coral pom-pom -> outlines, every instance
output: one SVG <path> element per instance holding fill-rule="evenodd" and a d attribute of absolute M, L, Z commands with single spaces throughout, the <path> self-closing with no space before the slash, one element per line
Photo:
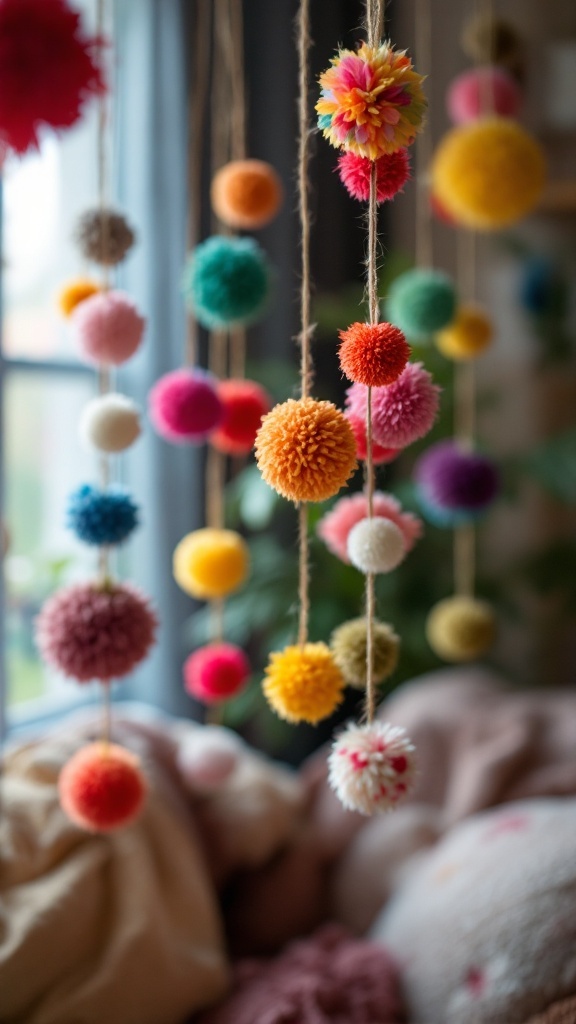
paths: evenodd
<path fill-rule="evenodd" d="M 336 740 L 328 759 L 329 782 L 344 806 L 348 809 L 368 816 L 390 810 L 410 791 L 415 775 L 415 760 L 414 747 L 402 728 L 378 721 L 360 726 L 352 723 Z"/>
<path fill-rule="evenodd" d="M 406 553 L 406 548 L 402 532 L 398 526 L 388 519 L 380 518 L 365 518 L 356 524 L 351 530 L 348 537 L 347 547 L 349 560 L 356 568 L 366 574 L 386 573 L 396 568 L 402 561 Z"/>
<path fill-rule="evenodd" d="M 185 662 L 184 669 L 185 688 L 190 695 L 207 704 L 216 704 L 229 699 L 241 692 L 250 674 L 250 666 L 247 658 L 243 651 L 235 645 L 221 642 L 207 645 L 193 652 Z"/>
<path fill-rule="evenodd" d="M 339 333 L 341 341 L 339 352 L 340 367 L 345 376 L 351 381 L 373 387 L 390 385 L 399 377 L 407 363 L 410 355 L 410 349 L 402 331 L 392 324 L 383 322 L 373 325 L 357 322 Z"/>
<path fill-rule="evenodd" d="M 349 422 L 355 438 L 356 444 L 356 455 L 358 460 L 365 461 L 367 458 L 367 434 L 365 418 L 346 413 L 346 418 Z M 391 448 L 385 447 L 372 440 L 372 457 L 373 465 L 380 465 L 390 463 L 401 454 L 401 449 Z"/>
<path fill-rule="evenodd" d="M 266 671 L 266 678 L 263 683 L 263 691 L 271 707 L 283 719 L 295 723 L 303 721 L 313 724 L 332 714 L 343 698 L 344 679 L 327 645 L 323 643 L 307 643 L 302 646 L 296 645 L 287 647 L 281 651 L 272 653 Z"/>
<path fill-rule="evenodd" d="M 342 182 L 351 196 L 360 201 L 365 202 L 369 201 L 370 191 L 371 170 L 375 162 L 376 170 L 377 202 L 381 203 L 391 199 L 401 191 L 410 177 L 410 164 L 407 149 L 400 149 L 393 153 L 384 155 L 373 161 L 366 157 L 353 153 L 343 153 L 338 160 L 337 169 Z"/>
<path fill-rule="evenodd" d="M 255 159 L 235 160 L 225 165 L 216 172 L 211 185 L 211 200 L 214 211 L 220 220 L 229 227 L 242 230 L 256 230 L 266 225 L 276 216 L 283 199 L 283 188 L 279 176 L 269 163 Z"/>
<path fill-rule="evenodd" d="M 122 262 L 135 244 L 135 232 L 123 214 L 108 208 L 104 209 L 96 208 L 84 212 L 78 221 L 75 232 L 75 240 L 84 258 L 92 262 L 105 266 L 115 266 Z"/>
<path fill-rule="evenodd" d="M 372 421 L 374 441 L 385 447 L 402 449 L 426 435 L 432 427 L 438 411 L 440 388 L 433 383 L 431 376 L 421 363 L 409 363 L 396 381 L 387 387 L 372 389 Z M 346 405 L 349 415 L 365 419 L 367 410 L 367 387 L 360 384 L 353 384 L 347 391 Z"/>
<path fill-rule="evenodd" d="M 457 443 L 447 440 L 434 444 L 421 456 L 416 465 L 414 475 L 425 502 L 436 508 L 469 512 L 483 511 L 496 498 L 499 488 L 499 475 L 494 462 L 485 456 L 460 449 Z"/>
<path fill-rule="evenodd" d="M 108 832 L 129 824 L 137 818 L 143 806 L 147 788 L 138 758 L 125 749 L 115 744 L 95 742 L 80 749 L 67 763 L 61 771 L 58 784 L 60 801 L 63 810 L 74 823 L 85 830 L 97 832 Z"/>
<path fill-rule="evenodd" d="M 494 331 L 492 321 L 481 307 L 471 304 L 465 304 L 458 308 L 455 320 L 435 336 L 435 342 L 442 355 L 455 360 L 464 360 L 473 359 L 484 352 L 491 344 Z"/>
<path fill-rule="evenodd" d="M 425 340 L 452 321 L 456 311 L 456 293 L 454 284 L 448 275 L 436 270 L 415 269 L 399 275 L 394 281 L 390 289 L 386 305 L 388 317 L 410 338 L 416 340 Z"/>
<path fill-rule="evenodd" d="M 149 393 L 149 415 L 155 429 L 166 440 L 177 443 L 197 443 L 205 439 L 220 424 L 223 414 L 223 405 L 218 393 L 217 380 L 213 375 L 199 368 L 170 371 L 158 380 Z"/>
<path fill-rule="evenodd" d="M 81 439 L 87 446 L 106 453 L 117 453 L 125 450 L 137 440 L 141 433 L 140 412 L 136 404 L 124 395 L 116 393 L 108 393 L 90 400 L 83 409 L 79 424 L 79 432 Z"/>
<path fill-rule="evenodd" d="M 448 88 L 446 99 L 448 115 L 455 124 L 461 124 L 481 118 L 485 112 L 488 97 L 491 111 L 498 116 L 514 118 L 518 116 L 522 103 L 522 95 L 517 81 L 505 69 L 495 66 L 472 68 L 457 76 Z"/>
<path fill-rule="evenodd" d="M 192 253 L 186 268 L 184 286 L 187 300 L 200 323 L 208 329 L 220 329 L 251 324 L 260 318 L 267 306 L 271 284 L 271 272 L 266 255 L 254 239 L 218 236 L 212 236 L 196 247 Z"/>
<path fill-rule="evenodd" d="M 317 533 L 331 551 L 345 563 L 349 563 L 348 550 L 348 539 L 350 532 L 355 525 L 368 517 L 368 499 L 366 494 L 358 493 L 340 498 L 329 512 L 322 517 L 317 526 Z M 402 510 L 400 504 L 394 496 L 385 492 L 375 491 L 373 497 L 373 517 L 388 519 L 399 528 L 402 534 L 406 553 L 412 549 L 416 541 L 422 535 L 422 524 L 418 517 Z"/>
<path fill-rule="evenodd" d="M 143 336 L 146 322 L 129 296 L 119 291 L 109 291 L 92 296 L 81 303 L 74 312 L 72 321 L 80 353 L 87 362 L 98 365 L 115 366 L 121 365 L 133 356 L 140 346 Z"/>
<path fill-rule="evenodd" d="M 191 596 L 201 599 L 214 599 L 226 596 L 241 586 L 247 575 L 249 567 L 249 555 L 247 545 L 241 536 L 233 530 L 205 528 L 188 534 L 178 543 L 173 556 L 173 569 L 175 580 L 182 589 Z"/>
<path fill-rule="evenodd" d="M 342 673 L 347 684 L 362 689 L 366 686 L 367 652 L 367 619 L 358 618 L 344 623 L 335 630 L 331 636 L 330 647 L 335 661 Z M 391 675 L 397 666 L 400 646 L 399 638 L 388 624 L 375 620 L 373 624 L 373 653 L 372 662 L 374 683 L 379 684 Z"/>
<path fill-rule="evenodd" d="M 69 677 L 83 683 L 96 679 L 107 682 L 127 675 L 146 657 L 154 642 L 158 623 L 149 601 L 139 590 L 128 584 L 115 584 L 104 587 L 91 583 L 74 584 L 57 592 L 44 604 L 36 622 L 36 640 L 41 654 L 45 661 Z"/>
<path fill-rule="evenodd" d="M 430 646 L 438 656 L 449 662 L 464 662 L 474 660 L 488 651 L 494 642 L 496 631 L 496 624 L 493 610 L 487 602 L 464 596 L 457 595 L 443 600 L 436 604 L 430 612 L 426 624 L 426 633 Z"/>
<path fill-rule="evenodd" d="M 101 288 L 98 283 L 88 278 L 84 278 L 80 277 L 67 282 L 61 289 L 58 295 L 58 305 L 61 312 L 64 317 L 68 318 L 80 304 L 100 292 Z"/>
<path fill-rule="evenodd" d="M 247 454 L 254 446 L 257 432 L 264 416 L 270 410 L 271 402 L 269 395 L 261 385 L 254 381 L 229 379 L 218 383 L 218 395 L 223 407 L 222 419 L 217 429 L 211 436 L 211 443 L 221 452 L 232 455 Z"/>
<path fill-rule="evenodd" d="M 129 493 L 121 487 L 110 487 L 105 490 L 89 485 L 82 485 L 69 496 L 67 511 L 67 525 L 83 543 L 95 546 L 110 546 L 120 544 L 127 539 L 139 524 L 139 508 Z"/>
<path fill-rule="evenodd" d="M 291 399 L 274 407 L 264 419 L 256 438 L 256 457 L 263 479 L 282 496 L 294 501 L 316 502 L 325 500 L 337 493 L 346 482 L 356 467 L 356 443 L 350 426 L 344 415 L 330 402 L 305 398 L 298 400 Z"/>

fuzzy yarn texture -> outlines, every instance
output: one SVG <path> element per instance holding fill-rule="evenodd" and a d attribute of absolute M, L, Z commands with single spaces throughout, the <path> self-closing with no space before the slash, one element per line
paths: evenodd
<path fill-rule="evenodd" d="M 89 484 L 83 484 L 69 496 L 67 507 L 67 525 L 82 542 L 94 546 L 112 546 L 120 544 L 126 540 L 139 525 L 139 508 L 129 492 L 118 486 L 111 486 L 105 490 Z"/>
<path fill-rule="evenodd" d="M 340 669 L 347 684 L 363 690 L 366 685 L 367 655 L 367 619 L 358 618 L 341 624 L 331 635 L 330 646 L 334 660 Z M 373 680 L 376 684 L 380 684 L 394 672 L 398 662 L 400 647 L 399 637 L 388 624 L 375 620 L 373 624 L 373 656 L 372 660 Z"/>
<path fill-rule="evenodd" d="M 483 511 L 496 498 L 499 488 L 499 475 L 495 463 L 486 456 L 461 449 L 456 441 L 444 440 L 433 445 L 425 451 L 416 464 L 414 471 L 414 478 L 425 501 L 437 508 L 469 512 Z"/>
<path fill-rule="evenodd" d="M 68 318 L 82 302 L 101 292 L 101 287 L 97 282 L 85 277 L 78 277 L 67 282 L 60 290 L 58 294 L 58 304 L 60 311 L 64 317 Z"/>
<path fill-rule="evenodd" d="M 425 340 L 452 321 L 456 311 L 456 291 L 452 279 L 441 271 L 422 269 L 414 269 L 398 276 L 391 285 L 387 298 L 386 309 L 390 320 L 395 324 L 410 338 L 417 340 Z"/>
<path fill-rule="evenodd" d="M 409 156 L 407 149 L 398 149 L 395 153 L 381 155 L 376 161 L 376 174 L 377 202 L 381 203 L 391 199 L 401 191 L 411 176 Z M 337 170 L 341 180 L 351 197 L 362 202 L 369 202 L 371 171 L 373 161 L 364 156 L 351 152 L 342 154 L 338 159 Z"/>
<path fill-rule="evenodd" d="M 352 527 L 348 536 L 347 547 L 348 557 L 351 564 L 366 574 L 376 574 L 389 572 L 396 568 L 402 561 L 406 553 L 406 549 L 403 534 L 399 527 L 389 519 L 383 518 L 365 518 Z"/>
<path fill-rule="evenodd" d="M 82 583 L 69 586 L 58 591 L 46 601 L 36 621 L 36 641 L 43 659 L 50 665 L 81 684 L 97 679 L 106 682 L 126 676 L 146 657 L 155 640 L 158 621 L 148 599 L 140 590 L 129 584 L 108 584 Z"/>
<path fill-rule="evenodd" d="M 456 595 L 438 602 L 431 610 L 426 621 L 426 635 L 431 648 L 441 658 L 450 662 L 464 662 L 473 660 L 485 654 L 494 643 L 496 632 L 496 622 L 493 609 L 487 602 L 466 596 Z"/>
<path fill-rule="evenodd" d="M 73 126 L 82 115 L 87 102 L 105 91 L 104 75 L 100 60 L 101 39 L 85 33 L 80 14 L 63 0 L 3 0 L 0 4 L 0 140 L 19 154 L 38 148 L 44 128 L 52 128 L 58 131 Z"/>
<path fill-rule="evenodd" d="M 109 208 L 103 210 L 98 208 L 85 211 L 80 217 L 77 224 L 74 237 L 83 257 L 88 260 L 104 266 L 115 266 L 124 260 L 135 244 L 136 238 L 134 230 L 124 215 L 117 211 Z"/>
<path fill-rule="evenodd" d="M 292 723 L 305 722 L 314 724 L 331 715 L 342 701 L 345 681 L 327 645 L 321 642 L 308 644 L 289 646 L 280 651 L 271 653 L 265 672 L 266 677 L 263 683 L 263 691 L 270 706 L 282 718 Z"/>
<path fill-rule="evenodd" d="M 461 124 L 476 120 L 484 115 L 488 104 L 492 113 L 502 117 L 517 118 L 522 105 L 522 92 L 515 78 L 502 67 L 491 66 L 473 68 L 463 72 L 454 79 L 447 90 L 446 101 L 448 115 L 455 124 Z"/>
<path fill-rule="evenodd" d="M 240 648 L 230 643 L 219 642 L 209 644 L 193 652 L 187 659 L 184 665 L 184 674 L 185 688 L 190 695 L 208 705 L 217 704 L 236 696 L 242 691 L 250 674 L 250 665 L 246 656 Z"/>
<path fill-rule="evenodd" d="M 408 363 L 398 380 L 387 387 L 372 389 L 372 423 L 374 440 L 382 446 L 398 449 L 404 448 L 427 434 L 433 425 L 438 411 L 440 388 L 434 384 L 430 373 L 419 363 Z M 354 384 L 347 391 L 346 404 L 349 415 L 365 419 L 367 410 L 367 388 L 360 384 Z"/>
<path fill-rule="evenodd" d="M 440 201 L 460 225 L 483 231 L 498 230 L 513 225 L 534 210 L 543 192 L 546 174 L 545 158 L 539 143 L 513 120 L 491 117 L 454 128 L 442 139 L 436 151 L 431 168 L 432 188 Z"/>
<path fill-rule="evenodd" d="M 137 757 L 119 745 L 101 742 L 94 742 L 80 749 L 64 766 L 60 774 L 58 785 L 61 806 L 69 818 L 82 829 L 95 832 L 109 832 L 128 825 L 138 817 L 143 806 L 147 789 L 147 785 Z"/>
<path fill-rule="evenodd" d="M 358 460 L 363 461 L 367 460 L 367 437 L 366 422 L 363 417 L 353 415 L 347 412 L 345 415 L 351 427 L 356 443 L 356 456 Z M 372 440 L 372 461 L 375 466 L 389 463 L 401 454 L 401 449 L 389 448 L 385 447 Z"/>
<path fill-rule="evenodd" d="M 221 329 L 252 324 L 262 316 L 268 303 L 271 285 L 271 270 L 265 253 L 253 238 L 212 236 L 195 248 L 190 257 L 185 272 L 184 288 L 187 301 L 199 322 L 208 329 Z"/>
<path fill-rule="evenodd" d="M 275 169 L 267 162 L 255 159 L 234 160 L 225 165 L 216 172 L 211 185 L 211 201 L 214 212 L 223 223 L 232 228 L 242 230 L 255 230 L 263 227 L 275 217 L 279 210 L 283 200 L 283 186 Z"/>
<path fill-rule="evenodd" d="M 80 418 L 79 427 L 80 438 L 87 446 L 106 453 L 118 453 L 127 449 L 137 440 L 141 432 L 140 410 L 136 404 L 126 396 L 118 393 L 108 393 L 90 400 L 85 406 Z"/>
<path fill-rule="evenodd" d="M 459 307 L 452 323 L 436 334 L 435 343 L 440 352 L 448 358 L 459 361 L 473 359 L 482 354 L 492 344 L 494 333 L 493 322 L 482 307 L 469 303 Z"/>
<path fill-rule="evenodd" d="M 370 387 L 385 386 L 391 384 L 400 376 L 410 357 L 410 349 L 402 331 L 392 324 L 384 322 L 374 325 L 358 322 L 339 332 L 340 341 L 339 354 L 340 367 L 344 375 L 352 382 L 360 383 Z"/>
<path fill-rule="evenodd" d="M 319 521 L 317 527 L 318 536 L 322 539 L 331 552 L 349 565 L 348 548 L 348 538 L 351 530 L 357 523 L 368 518 L 368 498 L 364 492 L 342 497 L 334 505 Z M 404 548 L 406 553 L 412 549 L 415 543 L 422 536 L 422 524 L 420 518 L 409 512 L 404 512 L 398 500 L 392 495 L 385 492 L 375 491 L 373 497 L 373 518 L 383 518 L 389 520 L 399 528 L 403 536 Z"/>
<path fill-rule="evenodd" d="M 189 533 L 178 544 L 173 555 L 173 572 L 176 581 L 181 588 L 192 597 L 209 600 L 223 597 L 238 589 L 246 579 L 249 569 L 249 550 L 243 538 L 235 531 L 224 529 L 203 528 Z"/>
<path fill-rule="evenodd" d="M 256 437 L 256 459 L 263 479 L 282 496 L 296 502 L 314 502 L 326 500 L 338 492 L 356 469 L 356 444 L 351 427 L 344 415 L 330 402 L 303 398 L 298 400 L 291 399 L 274 407 L 264 419 Z"/>
<path fill-rule="evenodd" d="M 118 366 L 130 359 L 137 351 L 143 339 L 146 321 L 128 295 L 120 291 L 108 291 L 96 294 L 79 304 L 72 315 L 72 321 L 78 347 L 81 355 L 86 361 L 95 365 Z"/>
<path fill-rule="evenodd" d="M 201 368 L 185 368 L 169 372 L 160 378 L 151 389 L 148 396 L 149 414 L 152 423 L 158 434 L 168 441 L 176 443 L 198 443 L 206 439 L 222 421 L 224 411 L 222 401 L 219 395 L 217 378 Z"/>
<path fill-rule="evenodd" d="M 356 52 L 342 48 L 331 61 L 331 67 L 320 76 L 321 96 L 316 105 L 318 125 L 326 139 L 335 147 L 375 160 L 379 157 L 409 146 L 423 126 L 426 102 L 422 88 L 423 78 L 415 72 L 406 51 L 396 51 L 389 42 L 384 42 L 376 48 L 363 42 Z"/>
<path fill-rule="evenodd" d="M 368 816 L 389 811 L 408 793 L 413 783 L 416 769 L 415 750 L 403 728 L 379 721 L 362 725 L 350 724 L 335 741 L 328 759 L 328 782 L 346 809 Z"/>
<path fill-rule="evenodd" d="M 217 388 L 223 411 L 222 418 L 217 429 L 211 436 L 211 443 L 221 452 L 231 455 L 247 454 L 254 447 L 257 433 L 263 418 L 270 410 L 272 403 L 270 397 L 264 388 L 255 381 L 243 379 L 229 379 L 218 382 Z"/>

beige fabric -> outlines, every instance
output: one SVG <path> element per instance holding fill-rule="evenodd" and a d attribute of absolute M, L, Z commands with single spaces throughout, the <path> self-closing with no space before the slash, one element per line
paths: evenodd
<path fill-rule="evenodd" d="M 535 1017 L 530 1018 L 529 1024 L 576 1024 L 576 997 L 572 997 L 555 1003 L 544 1013 Z"/>

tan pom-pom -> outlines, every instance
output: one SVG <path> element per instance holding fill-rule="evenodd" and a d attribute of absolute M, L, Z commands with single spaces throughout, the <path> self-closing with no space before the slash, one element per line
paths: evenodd
<path fill-rule="evenodd" d="M 431 647 L 439 657 L 452 662 L 464 662 L 474 660 L 487 652 L 494 642 L 496 629 L 495 615 L 492 608 L 487 602 L 464 596 L 457 595 L 441 601 L 434 606 L 429 614 L 426 625 L 426 634 Z"/>
<path fill-rule="evenodd" d="M 340 669 L 347 684 L 362 689 L 366 686 L 367 632 L 367 622 L 365 618 L 358 618 L 344 623 L 333 632 L 330 644 L 334 660 Z M 393 674 L 398 662 L 400 643 L 398 636 L 388 624 L 376 620 L 373 625 L 373 679 L 377 685 Z"/>

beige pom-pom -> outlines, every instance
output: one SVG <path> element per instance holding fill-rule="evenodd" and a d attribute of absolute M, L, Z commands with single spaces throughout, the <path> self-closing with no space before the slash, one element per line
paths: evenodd
<path fill-rule="evenodd" d="M 330 644 L 334 660 L 340 669 L 347 684 L 362 689 L 366 686 L 367 652 L 367 619 L 357 618 L 344 623 L 333 632 Z M 388 624 L 376 620 L 373 624 L 373 679 L 376 684 L 381 683 L 394 672 L 398 662 L 400 643 L 398 636 Z"/>
<path fill-rule="evenodd" d="M 348 539 L 348 555 L 351 563 L 362 572 L 369 574 L 386 573 L 396 568 L 402 561 L 406 552 L 404 537 L 398 526 L 390 520 L 378 517 L 372 519 L 368 518 L 360 521 L 351 530 Z"/>
<path fill-rule="evenodd" d="M 431 647 L 438 656 L 448 661 L 455 662 L 471 661 L 485 653 L 494 643 L 496 628 L 495 617 L 492 607 L 486 602 L 469 597 L 456 595 L 441 601 L 434 606 L 429 614 L 426 625 L 426 634 Z"/>
<path fill-rule="evenodd" d="M 79 431 L 82 441 L 90 447 L 106 453 L 116 453 L 125 450 L 135 442 L 141 433 L 140 412 L 136 404 L 126 396 L 118 393 L 110 393 L 97 397 L 88 402 L 82 413 L 79 425 Z"/>

